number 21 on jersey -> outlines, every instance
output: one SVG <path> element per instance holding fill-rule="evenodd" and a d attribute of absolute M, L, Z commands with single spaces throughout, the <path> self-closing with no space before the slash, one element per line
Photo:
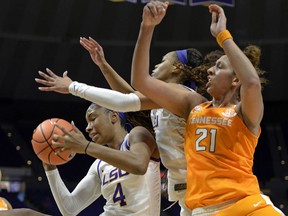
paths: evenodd
<path fill-rule="evenodd" d="M 208 129 L 206 128 L 199 128 L 197 129 L 196 130 L 196 135 L 200 135 L 199 136 L 196 140 L 195 147 L 196 145 L 196 151 L 206 151 L 209 146 L 208 152 L 215 152 L 216 142 L 216 138 L 217 130 L 213 128 Z M 209 144 L 207 146 L 201 145 L 201 141 L 202 143 L 205 139 L 205 143 Z M 208 141 L 207 143 L 207 139 L 211 139 Z"/>

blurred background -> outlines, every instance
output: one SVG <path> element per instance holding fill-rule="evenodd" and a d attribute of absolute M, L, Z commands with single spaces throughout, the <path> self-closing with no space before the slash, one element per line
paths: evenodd
<path fill-rule="evenodd" d="M 34 78 L 39 77 L 37 72 L 48 67 L 58 74 L 68 70 L 70 77 L 75 80 L 100 87 L 109 87 L 98 68 L 93 64 L 88 53 L 79 43 L 79 37 L 93 37 L 102 45 L 107 61 L 129 82 L 132 55 L 142 17 L 143 2 L 137 0 L 133 3 L 124 1 L 116 2 L 105 0 L 1 0 L 0 5 L 0 144 L 0 168 L 3 174 L 0 195 L 7 198 L 14 207 L 29 207 L 53 215 L 60 215 L 52 196 L 40 161 L 34 153 L 31 144 L 32 133 L 39 123 L 49 118 L 63 118 L 69 121 L 73 120 L 78 127 L 84 132 L 86 125 L 84 114 L 90 103 L 73 96 L 47 92 L 40 92 Z M 286 109 L 288 102 L 288 75 L 285 71 L 288 67 L 288 30 L 287 26 L 288 16 L 288 0 L 234 0 L 234 7 L 224 6 L 228 21 L 227 25 L 235 40 L 242 49 L 251 43 L 260 46 L 262 50 L 261 68 L 267 71 L 266 76 L 270 81 L 264 90 L 265 115 L 262 124 L 262 133 L 256 150 L 254 170 L 259 179 L 262 191 L 270 196 L 275 205 L 288 214 L 288 144 L 288 113 Z M 151 49 L 151 66 L 161 61 L 162 56 L 169 51 L 191 47 L 197 48 L 204 54 L 219 47 L 209 31 L 211 17 L 207 8 L 201 5 L 193 6 L 184 0 L 170 6 L 164 20 L 156 29 Z M 58 167 L 63 179 L 72 190 L 80 179 L 85 175 L 94 159 L 84 155 L 77 155 L 71 162 Z M 92 205 L 79 215 L 96 215 L 102 211 L 103 200 L 100 198 L 98 203 Z M 177 215 L 178 208 L 174 207 L 166 211 L 166 215 Z M 163 209 L 171 204 L 163 198 Z"/>

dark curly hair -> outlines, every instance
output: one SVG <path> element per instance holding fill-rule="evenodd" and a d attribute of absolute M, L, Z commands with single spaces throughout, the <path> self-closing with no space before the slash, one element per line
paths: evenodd
<path fill-rule="evenodd" d="M 186 51 L 187 57 L 187 63 L 185 64 L 182 63 L 178 58 L 176 51 L 171 52 L 173 56 L 174 61 L 172 63 L 176 68 L 177 69 L 181 71 L 181 73 L 179 73 L 179 84 L 187 85 L 188 87 L 190 86 L 186 84 L 191 80 L 187 75 L 191 69 L 197 67 L 203 63 L 203 57 L 201 53 L 197 49 L 193 48 L 187 48 L 189 49 L 181 50 L 182 51 Z"/>
<path fill-rule="evenodd" d="M 138 126 L 142 126 L 145 127 L 155 138 L 155 133 L 151 122 L 150 111 L 151 110 L 142 110 L 144 111 L 130 112 L 125 113 L 127 118 L 127 121 L 134 127 Z"/>
<path fill-rule="evenodd" d="M 183 71 L 182 84 L 184 84 L 188 81 L 191 80 L 195 81 L 195 82 L 197 86 L 197 90 L 196 91 L 200 94 L 208 98 L 211 97 L 207 94 L 206 90 L 207 76 L 207 70 L 211 67 L 215 65 L 217 60 L 222 56 L 226 54 L 221 50 L 215 50 L 206 54 L 203 60 L 203 63 L 196 67 L 191 67 L 187 65 L 182 64 L 179 62 L 174 65 L 178 68 L 178 69 Z M 248 45 L 248 46 L 244 48 L 243 52 L 248 58 L 251 62 L 255 68 L 257 73 L 258 73 L 261 83 L 262 87 L 268 83 L 268 80 L 263 75 L 267 72 L 259 68 L 261 54 L 261 50 L 258 46 L 252 45 Z"/>
<path fill-rule="evenodd" d="M 264 74 L 267 72 L 259 68 L 261 54 L 261 50 L 258 46 L 254 45 L 247 45 L 243 50 L 243 52 L 247 57 L 250 61 L 254 67 L 260 79 L 261 85 L 262 85 L 262 89 L 268 82 L 268 81 L 264 76 Z"/>
<path fill-rule="evenodd" d="M 197 49 L 193 48 L 188 48 L 187 51 L 187 60 L 188 58 L 187 66 L 194 67 L 196 67 L 202 64 L 203 62 L 203 57 L 202 55 Z"/>
<path fill-rule="evenodd" d="M 224 52 L 219 50 L 214 50 L 216 51 L 212 51 L 205 55 L 204 59 L 203 59 L 200 64 L 200 61 L 198 61 L 199 64 L 195 67 L 183 64 L 179 62 L 175 63 L 174 66 L 178 68 L 178 69 L 182 71 L 182 80 L 181 84 L 187 85 L 185 84 L 189 81 L 192 80 L 196 83 L 197 87 L 196 91 L 201 95 L 205 95 L 206 93 L 206 84 L 208 80 L 207 79 L 207 70 L 214 65 L 215 65 L 216 61 L 223 55 L 224 55 Z"/>
<path fill-rule="evenodd" d="M 188 48 L 180 51 L 186 51 L 187 57 L 187 63 L 185 65 L 192 67 L 196 67 L 203 63 L 203 57 L 201 53 L 201 52 L 194 48 Z M 178 58 L 176 51 L 171 51 L 173 52 L 170 52 L 173 56 L 174 61 L 172 63 L 173 65 L 178 64 L 183 64 Z"/>

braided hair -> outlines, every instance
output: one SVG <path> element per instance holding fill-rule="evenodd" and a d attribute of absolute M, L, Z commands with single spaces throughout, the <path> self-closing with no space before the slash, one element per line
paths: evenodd
<path fill-rule="evenodd" d="M 127 118 L 127 122 L 128 122 L 134 127 L 139 126 L 141 126 L 145 127 L 155 138 L 155 133 L 151 122 L 150 111 L 151 110 L 142 110 L 144 111 L 130 112 L 125 113 Z"/>

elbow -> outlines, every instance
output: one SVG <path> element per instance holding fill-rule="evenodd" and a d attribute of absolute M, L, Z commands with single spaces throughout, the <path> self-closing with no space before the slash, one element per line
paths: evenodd
<path fill-rule="evenodd" d="M 119 101 L 117 108 L 117 111 L 120 112 L 130 112 L 131 111 L 125 102 L 124 104 L 123 101 Z"/>
<path fill-rule="evenodd" d="M 246 82 L 246 88 L 252 91 L 261 91 L 262 89 L 261 82 L 259 78 L 260 77 L 254 77 L 256 78 L 251 78 L 248 82 L 247 84 Z"/>
<path fill-rule="evenodd" d="M 259 80 L 257 82 L 257 79 L 252 79 L 250 80 L 244 84 L 243 82 L 241 86 L 242 91 L 241 89 L 241 95 L 257 95 L 261 94 L 262 90 L 262 88 L 261 84 Z"/>
<path fill-rule="evenodd" d="M 131 75 L 130 82 L 131 86 L 135 89 L 138 89 L 136 88 L 138 79 L 136 77 L 137 73 L 136 70 L 135 66 L 136 67 L 133 63 L 133 62 L 132 60 L 132 64 Z"/>
<path fill-rule="evenodd" d="M 144 92 L 147 87 L 148 82 L 149 84 L 149 78 L 151 77 L 147 77 L 145 78 L 137 79 L 133 79 L 132 77 L 131 82 L 131 86 L 138 91 L 142 92 L 143 90 Z"/>
<path fill-rule="evenodd" d="M 138 90 L 142 88 L 145 83 L 148 82 L 149 76 L 147 77 L 139 76 L 135 77 L 137 76 L 133 76 L 133 71 L 132 74 L 130 82 L 132 87 Z"/>
<path fill-rule="evenodd" d="M 131 174 L 138 175 L 143 175 L 147 172 L 140 171 L 142 170 L 138 170 L 133 173 Z"/>
<path fill-rule="evenodd" d="M 136 175 L 144 175 L 146 173 L 148 165 L 144 166 L 143 167 L 143 163 L 141 164 L 140 162 L 139 164 L 135 164 L 132 168 L 133 169 L 129 172 Z"/>
<path fill-rule="evenodd" d="M 135 80 L 132 76 L 131 81 L 131 86 L 136 89 L 138 89 L 138 88 L 139 83 L 138 85 L 139 80 L 137 83 L 137 79 Z"/>
<path fill-rule="evenodd" d="M 137 169 L 136 168 L 135 173 L 132 174 L 139 175 L 144 175 L 146 173 L 147 169 L 143 169 L 139 168 L 140 169 Z"/>

